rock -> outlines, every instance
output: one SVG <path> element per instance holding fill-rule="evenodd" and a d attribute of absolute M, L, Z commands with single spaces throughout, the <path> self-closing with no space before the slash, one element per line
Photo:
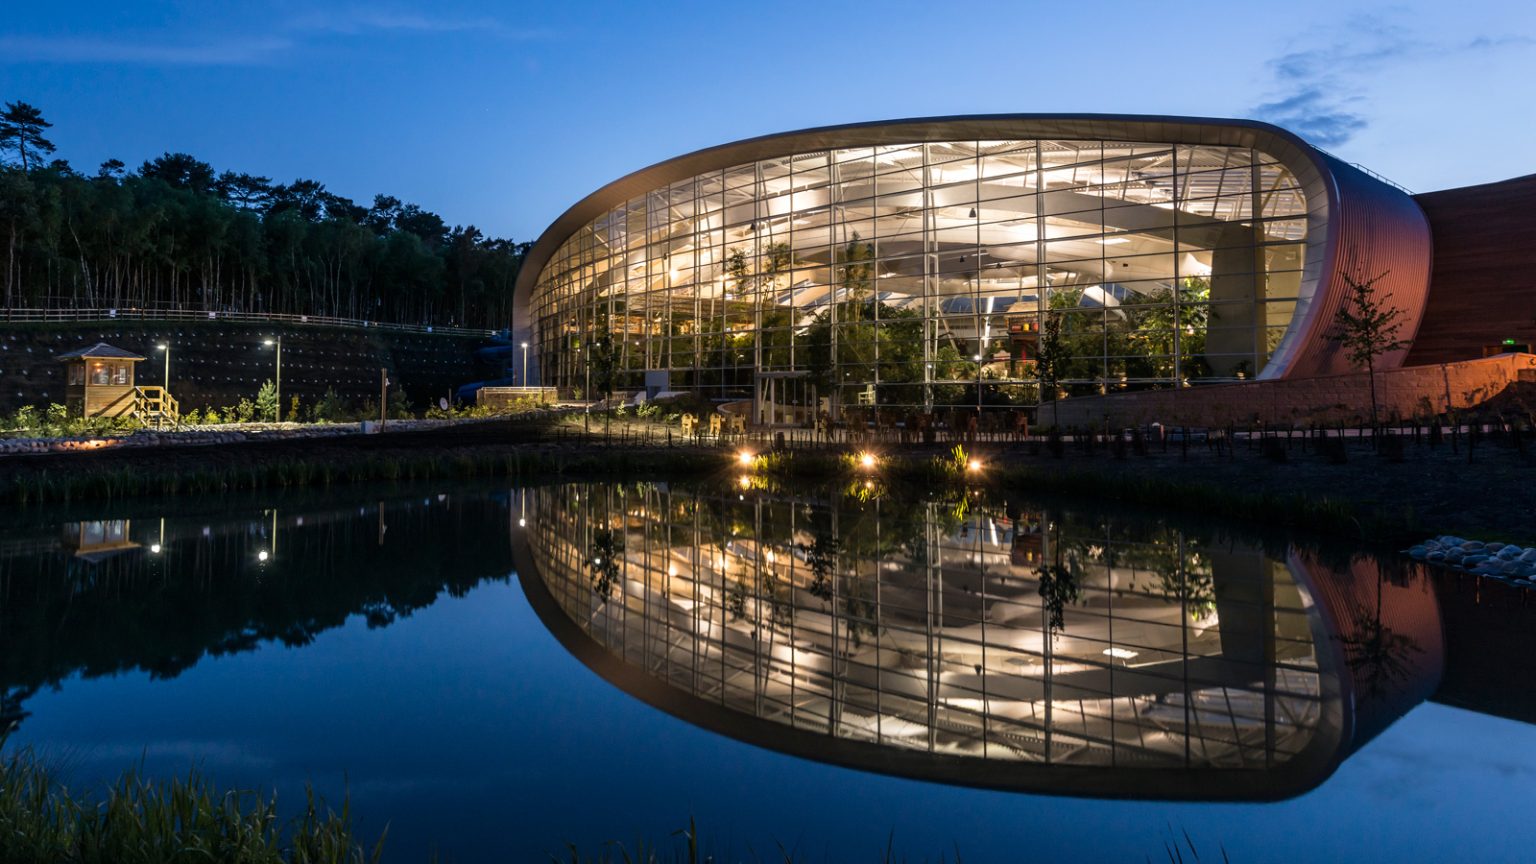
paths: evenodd
<path fill-rule="evenodd" d="M 1528 548 L 1519 556 L 1518 560 L 1525 561 L 1536 561 L 1536 548 Z"/>
<path fill-rule="evenodd" d="M 1423 545 L 1417 545 L 1403 551 L 1404 553 L 1416 559 L 1423 560 L 1429 550 Z"/>
<path fill-rule="evenodd" d="M 1485 544 L 1479 541 L 1465 541 L 1459 545 L 1467 552 L 1477 551 L 1481 551 L 1485 549 Z"/>
<path fill-rule="evenodd" d="M 1446 553 L 1440 550 L 1434 550 L 1428 552 L 1425 557 L 1427 561 L 1435 562 L 1444 561 L 1446 557 Z"/>
<path fill-rule="evenodd" d="M 1514 561 L 1523 551 L 1519 546 L 1509 545 L 1504 547 L 1497 553 L 1497 557 L 1501 560 L 1508 561 Z"/>

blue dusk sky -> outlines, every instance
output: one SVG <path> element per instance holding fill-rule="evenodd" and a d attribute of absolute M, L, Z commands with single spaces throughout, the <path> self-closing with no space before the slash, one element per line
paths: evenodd
<path fill-rule="evenodd" d="M 385 192 L 499 236 L 531 241 L 570 204 L 608 181 L 676 154 L 747 137 L 819 125 L 933 115 L 1024 112 L 1173 114 L 1269 120 L 1419 192 L 1536 172 L 1536 2 L 1408 2 L 1393 5 L 1305 0 L 1277 3 L 784 2 L 768 3 L 501 3 L 464 0 L 357 2 L 115 2 L 13 3 L 0 23 L 0 100 L 33 102 L 51 121 L 59 155 L 87 173 L 108 157 L 134 165 L 166 151 L 186 151 L 218 167 L 264 175 L 282 183 L 305 176 L 363 204 Z"/>

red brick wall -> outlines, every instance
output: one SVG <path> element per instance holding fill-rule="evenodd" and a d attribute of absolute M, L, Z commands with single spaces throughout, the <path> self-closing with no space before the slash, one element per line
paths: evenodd
<path fill-rule="evenodd" d="M 1241 425 L 1257 420 L 1270 424 L 1351 423 L 1368 419 L 1370 408 L 1369 382 L 1366 373 L 1360 372 L 1295 380 L 1249 382 L 1170 390 L 1132 392 L 1071 399 L 1040 407 L 1041 425 L 1098 426 L 1107 421 L 1114 426 L 1159 422 L 1170 425 L 1218 426 L 1233 423 Z M 1381 419 L 1406 418 L 1474 407 L 1493 398 L 1517 381 L 1536 382 L 1536 354 L 1505 354 L 1489 358 L 1455 363 L 1410 367 L 1378 372 L 1375 378 Z"/>

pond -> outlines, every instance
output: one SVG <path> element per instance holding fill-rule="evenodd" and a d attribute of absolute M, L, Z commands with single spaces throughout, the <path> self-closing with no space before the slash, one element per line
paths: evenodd
<path fill-rule="evenodd" d="M 386 861 L 542 860 L 572 843 L 595 855 L 606 841 L 667 843 L 694 818 L 707 848 L 726 859 L 882 860 L 888 845 L 905 858 L 1162 860 L 1172 844 L 1218 859 L 1514 859 L 1536 842 L 1529 813 L 1536 774 L 1536 614 L 1519 588 L 1429 570 L 1394 555 L 1176 516 L 978 491 L 948 493 L 885 487 L 783 488 L 750 477 L 717 484 L 589 483 L 500 488 L 474 484 L 348 489 L 213 500 L 174 499 L 11 511 L 0 531 L 0 719 L 16 726 L 7 747 L 37 746 L 78 786 L 91 786 L 134 766 L 162 778 L 199 766 L 218 783 L 271 790 L 294 806 L 308 781 L 336 804 L 347 795 L 366 837 L 388 828 Z"/>

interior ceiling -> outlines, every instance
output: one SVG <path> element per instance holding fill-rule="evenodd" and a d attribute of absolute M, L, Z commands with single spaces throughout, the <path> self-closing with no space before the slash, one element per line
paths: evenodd
<path fill-rule="evenodd" d="M 1023 289 L 1036 289 L 1043 246 L 1053 285 L 1168 281 L 1175 228 L 1183 251 L 1215 248 L 1233 223 L 1249 217 L 1236 209 L 1251 202 L 1246 151 L 1190 147 L 1174 190 L 1174 150 L 1144 145 L 1109 146 L 1085 160 L 1079 147 L 1046 141 L 1041 152 L 1043 189 L 1006 174 L 1034 169 L 1036 150 L 989 157 L 989 152 L 1018 146 L 1017 142 L 939 143 L 929 150 L 951 148 L 959 159 L 926 168 L 937 181 L 956 185 L 923 187 L 922 146 L 836 151 L 835 172 L 820 155 L 790 157 L 762 166 L 761 200 L 755 183 L 731 188 L 733 168 L 652 195 L 668 197 L 666 232 L 671 241 L 663 261 L 647 261 L 645 248 L 601 259 L 593 283 L 602 288 L 613 281 L 601 267 L 610 262 L 644 291 L 673 290 L 682 295 L 730 299 L 724 256 L 737 249 L 752 256 L 771 244 L 790 243 L 797 267 L 821 265 L 822 273 L 796 275 L 796 284 L 834 285 L 832 257 L 853 240 L 853 232 L 867 220 L 880 220 L 880 277 L 922 276 L 925 210 L 936 241 L 928 247 L 940 278 L 975 280 L 974 291 L 1001 299 L 1024 300 Z M 1275 188 L 1260 190 L 1260 208 L 1300 211 L 1301 197 L 1284 172 L 1273 172 Z M 625 235 L 622 210 L 593 223 L 590 235 L 603 245 Z M 1271 239 L 1302 240 L 1306 225 L 1300 217 L 1294 223 L 1271 226 Z M 696 198 L 719 194 L 725 206 L 696 219 L 691 214 Z M 1200 276 L 1209 271 L 1209 257 L 1198 252 L 1179 262 L 1182 271 Z M 849 164 L 868 166 L 870 154 L 889 173 L 847 177 Z M 891 297 L 919 291 L 898 278 L 878 288 Z M 696 245 L 700 237 L 718 244 L 723 230 L 725 252 Z M 826 178 L 838 173 L 837 202 Z M 1083 190 L 1101 184 L 1108 198 Z M 1047 216 L 1037 219 L 1040 199 L 1046 199 Z M 867 161 L 849 163 L 850 152 Z M 1175 197 L 1192 205 L 1175 208 Z M 1052 152 L 1072 157 L 1051 159 Z"/>

